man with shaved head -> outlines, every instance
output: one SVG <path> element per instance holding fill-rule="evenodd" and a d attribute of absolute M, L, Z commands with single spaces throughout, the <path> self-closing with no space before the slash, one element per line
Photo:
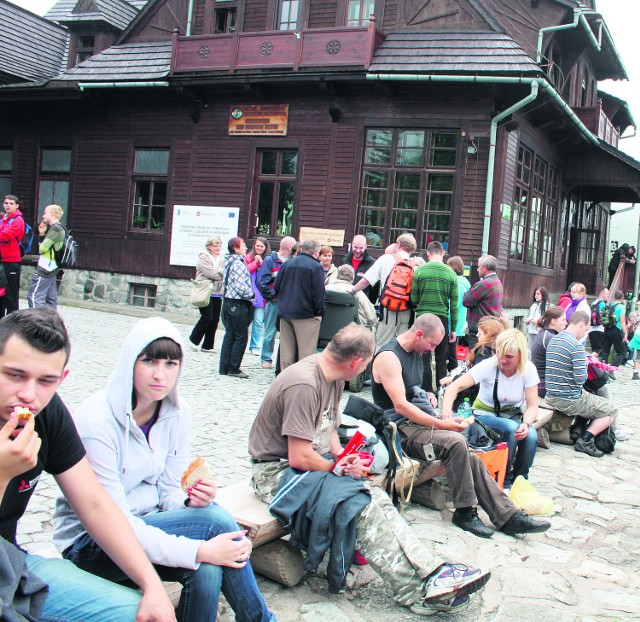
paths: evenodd
<path fill-rule="evenodd" d="M 370 267 L 375 263 L 375 259 L 368 254 L 367 247 L 367 242 L 364 235 L 355 235 L 352 241 L 350 250 L 342 261 L 342 264 L 351 266 L 355 272 L 355 276 L 352 284 L 354 285 L 359 282 Z M 377 286 L 369 285 L 362 290 L 371 302 L 375 304 L 379 289 Z"/>

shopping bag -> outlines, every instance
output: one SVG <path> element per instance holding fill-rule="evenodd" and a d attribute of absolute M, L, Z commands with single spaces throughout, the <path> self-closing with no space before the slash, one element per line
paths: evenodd
<path fill-rule="evenodd" d="M 531 515 L 542 515 L 551 513 L 554 506 L 553 500 L 538 493 L 534 487 L 522 476 L 518 476 L 515 480 L 511 488 L 509 495 L 510 500 L 519 508 Z"/>

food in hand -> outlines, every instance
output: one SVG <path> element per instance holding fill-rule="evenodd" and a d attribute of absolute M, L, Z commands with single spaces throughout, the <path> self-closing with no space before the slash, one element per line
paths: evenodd
<path fill-rule="evenodd" d="M 471 416 L 465 418 L 461 421 L 459 423 L 467 428 L 475 422 L 475 418 L 472 414 Z"/>
<path fill-rule="evenodd" d="M 17 407 L 13 410 L 18 416 L 18 422 L 24 421 L 25 423 L 33 417 L 33 413 L 27 408 L 21 407 Z"/>
<path fill-rule="evenodd" d="M 186 494 L 191 487 L 200 479 L 205 480 L 212 480 L 211 472 L 207 461 L 198 455 L 189 465 L 182 476 L 181 483 L 181 487 Z"/>

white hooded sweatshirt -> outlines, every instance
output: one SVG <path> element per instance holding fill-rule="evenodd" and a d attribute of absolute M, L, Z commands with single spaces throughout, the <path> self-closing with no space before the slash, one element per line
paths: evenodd
<path fill-rule="evenodd" d="M 197 569 L 196 554 L 202 541 L 168 534 L 157 528 L 148 525 L 139 517 L 156 512 L 182 509 L 187 512 L 184 503 L 187 497 L 181 488 L 181 477 L 190 460 L 191 411 L 188 405 L 179 397 L 177 388 L 184 369 L 184 348 L 180 334 L 170 322 L 161 318 L 148 318 L 138 322 L 127 336 L 117 365 L 110 378 L 106 389 L 92 396 L 78 408 L 73 417 L 91 464 L 105 490 L 124 512 L 149 559 L 155 564 L 190 569 Z M 180 344 L 183 358 L 176 385 L 162 401 L 158 418 L 149 431 L 149 442 L 132 417 L 133 369 L 137 358 L 147 345 L 160 337 L 168 337 Z M 64 497 L 60 495 L 57 499 L 53 519 L 53 542 L 61 553 L 87 532 Z"/>

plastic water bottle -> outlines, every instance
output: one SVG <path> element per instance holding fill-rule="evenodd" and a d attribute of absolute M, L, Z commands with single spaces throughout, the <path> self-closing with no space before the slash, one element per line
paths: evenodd
<path fill-rule="evenodd" d="M 463 402 L 459 406 L 457 412 L 457 417 L 465 418 L 469 417 L 473 414 L 472 409 L 469 398 L 465 398 Z"/>

